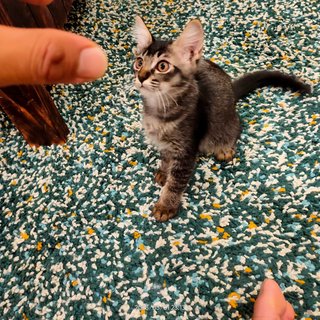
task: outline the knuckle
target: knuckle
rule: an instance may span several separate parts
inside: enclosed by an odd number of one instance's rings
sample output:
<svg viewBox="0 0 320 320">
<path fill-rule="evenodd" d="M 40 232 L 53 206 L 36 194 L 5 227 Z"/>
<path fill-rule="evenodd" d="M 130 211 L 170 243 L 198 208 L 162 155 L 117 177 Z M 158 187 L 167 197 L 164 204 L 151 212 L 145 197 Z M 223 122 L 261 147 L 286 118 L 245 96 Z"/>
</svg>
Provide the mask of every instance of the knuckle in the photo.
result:
<svg viewBox="0 0 320 320">
<path fill-rule="evenodd" d="M 31 58 L 31 66 L 34 78 L 36 82 L 51 83 L 55 83 L 63 81 L 67 79 L 70 73 L 70 62 L 68 65 L 68 60 L 67 53 L 65 49 L 62 44 L 56 41 L 60 39 L 48 39 L 43 37 L 38 39 L 38 44 L 34 46 L 34 49 Z"/>
</svg>

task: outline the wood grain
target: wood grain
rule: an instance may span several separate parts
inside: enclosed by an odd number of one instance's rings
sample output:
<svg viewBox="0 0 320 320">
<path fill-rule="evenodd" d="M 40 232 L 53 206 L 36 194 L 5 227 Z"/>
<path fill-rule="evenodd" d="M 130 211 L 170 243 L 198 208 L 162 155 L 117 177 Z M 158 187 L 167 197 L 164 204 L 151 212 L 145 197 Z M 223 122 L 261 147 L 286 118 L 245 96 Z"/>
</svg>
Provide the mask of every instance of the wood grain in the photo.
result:
<svg viewBox="0 0 320 320">
<path fill-rule="evenodd" d="M 69 130 L 53 102 L 48 91 L 41 86 L 11 86 L 13 87 L 2 88 L 0 91 L 0 105 L 12 122 L 21 133 L 27 142 L 31 145 L 35 146 L 57 144 L 61 144 L 66 143 Z"/>
</svg>

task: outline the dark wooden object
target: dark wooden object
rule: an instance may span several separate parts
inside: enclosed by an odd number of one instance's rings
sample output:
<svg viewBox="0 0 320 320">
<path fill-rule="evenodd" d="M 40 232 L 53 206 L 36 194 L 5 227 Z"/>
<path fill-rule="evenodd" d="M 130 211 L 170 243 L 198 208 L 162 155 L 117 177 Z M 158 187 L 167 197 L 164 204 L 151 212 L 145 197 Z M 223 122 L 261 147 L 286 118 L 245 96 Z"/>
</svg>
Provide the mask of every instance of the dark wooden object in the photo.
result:
<svg viewBox="0 0 320 320">
<path fill-rule="evenodd" d="M 49 93 L 44 86 L 26 86 L 20 85 L 0 88 L 0 105 L 4 111 L 29 144 L 34 146 L 57 144 L 62 144 L 66 142 L 69 131 L 64 121 L 58 111 Z M 73 0 L 55 0 L 47 7 L 30 5 L 18 0 L 0 0 L 0 24 L 18 27 L 33 28 L 57 28 L 62 29 L 65 23 L 72 4 Z"/>
</svg>

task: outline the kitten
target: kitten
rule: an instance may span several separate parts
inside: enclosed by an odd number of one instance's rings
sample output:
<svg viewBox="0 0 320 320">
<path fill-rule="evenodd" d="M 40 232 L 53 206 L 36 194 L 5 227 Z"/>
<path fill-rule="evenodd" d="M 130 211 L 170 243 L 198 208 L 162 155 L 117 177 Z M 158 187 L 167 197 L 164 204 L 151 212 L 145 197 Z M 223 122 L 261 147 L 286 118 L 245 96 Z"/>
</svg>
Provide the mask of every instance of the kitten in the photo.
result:
<svg viewBox="0 0 320 320">
<path fill-rule="evenodd" d="M 217 65 L 202 58 L 202 52 L 204 33 L 200 22 L 196 20 L 189 22 L 180 36 L 174 41 L 156 40 L 148 30 L 141 18 L 137 16 L 133 32 L 137 45 L 135 51 L 136 59 L 133 66 L 135 78 L 135 85 L 142 95 L 143 101 L 143 125 L 146 136 L 158 149 L 161 155 L 161 162 L 160 167 L 155 176 L 156 182 L 163 186 L 160 197 L 152 212 L 157 221 L 166 221 L 176 215 L 180 205 L 182 195 L 186 187 L 195 165 L 197 153 L 212 154 L 220 161 L 231 161 L 235 154 L 236 144 L 241 132 L 240 120 L 235 108 L 236 103 L 239 99 L 257 88 L 269 85 L 278 86 L 296 91 L 311 93 L 311 87 L 292 76 L 275 71 L 259 71 L 248 74 L 234 81 Z"/>
</svg>

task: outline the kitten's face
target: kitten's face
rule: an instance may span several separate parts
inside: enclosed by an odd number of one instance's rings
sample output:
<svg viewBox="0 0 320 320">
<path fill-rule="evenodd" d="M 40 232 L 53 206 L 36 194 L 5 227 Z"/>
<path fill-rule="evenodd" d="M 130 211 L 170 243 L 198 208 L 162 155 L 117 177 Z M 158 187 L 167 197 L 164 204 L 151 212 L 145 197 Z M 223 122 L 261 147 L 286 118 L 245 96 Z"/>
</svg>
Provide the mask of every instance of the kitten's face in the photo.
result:
<svg viewBox="0 0 320 320">
<path fill-rule="evenodd" d="M 176 41 L 163 41 L 154 39 L 144 24 L 141 18 L 137 17 L 134 29 L 134 35 L 137 42 L 136 55 L 136 59 L 133 66 L 135 77 L 135 86 L 146 99 L 151 99 L 165 103 L 172 98 L 174 98 L 179 91 L 192 76 L 196 69 L 196 63 L 201 56 L 201 52 L 203 40 L 203 33 L 201 25 L 198 21 L 193 21 L 189 23 L 184 31 Z"/>
<path fill-rule="evenodd" d="M 147 97 L 153 94 L 158 94 L 169 95 L 174 92 L 176 88 L 180 87 L 184 82 L 188 72 L 186 72 L 177 66 L 177 62 L 171 46 L 171 42 L 158 41 L 154 40 L 144 53 L 137 54 L 133 67 L 135 76 L 135 85 L 142 95 Z M 189 69 L 185 65 L 183 69 Z"/>
</svg>

